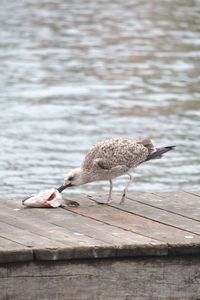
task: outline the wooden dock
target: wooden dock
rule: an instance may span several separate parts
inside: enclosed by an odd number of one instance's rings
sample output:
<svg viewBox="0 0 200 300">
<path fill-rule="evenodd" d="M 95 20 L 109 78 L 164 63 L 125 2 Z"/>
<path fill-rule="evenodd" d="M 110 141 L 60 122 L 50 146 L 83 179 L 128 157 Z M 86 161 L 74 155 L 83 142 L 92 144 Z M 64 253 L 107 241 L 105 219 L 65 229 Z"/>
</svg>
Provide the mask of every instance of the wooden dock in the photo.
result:
<svg viewBox="0 0 200 300">
<path fill-rule="evenodd" d="M 52 209 L 26 208 L 21 205 L 21 199 L 0 199 L 0 300 L 32 300 L 36 299 L 99 300 L 113 299 L 117 300 L 160 299 L 165 300 L 185 299 L 200 300 L 200 192 L 189 192 L 181 191 L 172 193 L 130 193 L 127 200 L 123 205 L 119 205 L 120 195 L 115 195 L 113 202 L 109 205 L 98 205 L 91 197 L 83 196 L 78 199 L 73 199 L 80 203 L 80 207 L 73 207 Z M 105 199 L 102 195 L 101 200 Z"/>
</svg>

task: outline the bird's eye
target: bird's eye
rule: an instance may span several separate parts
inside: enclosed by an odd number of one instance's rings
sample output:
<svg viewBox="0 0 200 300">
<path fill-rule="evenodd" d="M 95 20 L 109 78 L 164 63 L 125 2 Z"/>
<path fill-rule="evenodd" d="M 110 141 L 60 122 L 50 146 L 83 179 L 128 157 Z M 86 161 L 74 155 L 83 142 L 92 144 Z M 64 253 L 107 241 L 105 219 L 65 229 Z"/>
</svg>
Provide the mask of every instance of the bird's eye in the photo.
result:
<svg viewBox="0 0 200 300">
<path fill-rule="evenodd" d="M 75 178 L 72 176 L 71 176 L 67 179 L 70 181 L 71 181 Z"/>
</svg>

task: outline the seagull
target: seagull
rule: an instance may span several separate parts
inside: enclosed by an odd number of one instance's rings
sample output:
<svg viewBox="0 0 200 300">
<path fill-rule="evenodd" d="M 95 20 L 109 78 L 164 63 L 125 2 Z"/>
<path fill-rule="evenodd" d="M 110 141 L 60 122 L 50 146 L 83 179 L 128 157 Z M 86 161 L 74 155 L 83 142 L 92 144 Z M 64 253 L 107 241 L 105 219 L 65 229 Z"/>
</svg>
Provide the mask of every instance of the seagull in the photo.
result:
<svg viewBox="0 0 200 300">
<path fill-rule="evenodd" d="M 77 186 L 96 181 L 109 180 L 110 186 L 107 202 L 108 204 L 112 199 L 112 190 L 113 186 L 112 179 L 127 174 L 129 179 L 124 189 L 120 203 L 121 204 L 125 201 L 129 186 L 133 179 L 133 177 L 130 173 L 138 166 L 142 163 L 151 160 L 161 158 L 163 154 L 175 148 L 175 146 L 171 146 L 159 148 L 156 147 L 151 139 L 147 138 L 139 140 L 133 140 L 125 138 L 113 138 L 96 144 L 88 151 L 80 167 L 71 170 L 64 178 L 64 184 L 57 189 L 61 193 L 65 189 L 69 187 Z"/>
</svg>

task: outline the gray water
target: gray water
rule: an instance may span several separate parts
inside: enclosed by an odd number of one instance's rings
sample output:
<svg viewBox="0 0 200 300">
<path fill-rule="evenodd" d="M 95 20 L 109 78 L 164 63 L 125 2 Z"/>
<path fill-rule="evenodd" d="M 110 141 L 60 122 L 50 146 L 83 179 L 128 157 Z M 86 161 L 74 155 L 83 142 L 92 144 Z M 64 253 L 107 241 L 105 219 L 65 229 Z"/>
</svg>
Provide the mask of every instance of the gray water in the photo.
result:
<svg viewBox="0 0 200 300">
<path fill-rule="evenodd" d="M 93 1 L 79 0 L 44 0 L 39 0 L 1 1 L 0 20 L 0 135 L 0 196 L 25 196 L 45 188 L 56 187 L 62 184 L 64 174 L 80 164 L 88 148 L 96 142 L 107 138 L 119 136 L 134 138 L 151 136 L 158 146 L 177 145 L 177 150 L 168 154 L 161 160 L 146 163 L 136 170 L 135 182 L 129 190 L 143 191 L 198 190 L 200 182 L 200 7 L 200 1 L 177 0 L 147 1 L 137 0 Z M 68 193 L 92 193 L 107 192 L 108 182 L 98 182 L 68 191 Z M 114 191 L 121 191 L 127 179 L 122 177 L 115 180 Z"/>
</svg>

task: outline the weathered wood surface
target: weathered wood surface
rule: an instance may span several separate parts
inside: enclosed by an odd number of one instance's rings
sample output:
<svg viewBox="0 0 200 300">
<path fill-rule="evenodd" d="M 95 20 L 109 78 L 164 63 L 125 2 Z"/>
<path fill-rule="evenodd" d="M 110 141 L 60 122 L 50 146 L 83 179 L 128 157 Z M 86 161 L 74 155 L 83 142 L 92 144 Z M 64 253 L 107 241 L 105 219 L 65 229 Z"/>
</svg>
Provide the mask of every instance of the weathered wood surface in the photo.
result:
<svg viewBox="0 0 200 300">
<path fill-rule="evenodd" d="M 156 257 L 116 259 L 94 259 L 78 261 L 69 260 L 61 261 L 53 261 L 45 262 L 39 261 L 23 263 L 5 264 L 0 268 L 0 299 L 3 300 L 11 299 L 16 300 L 59 300 L 63 299 L 72 300 L 106 300 L 110 299 L 121 300 L 200 300 L 200 280 L 199 257 L 195 256 L 187 256 L 183 257 L 175 256 L 163 256 L 161 257 Z"/>
<path fill-rule="evenodd" d="M 132 199 L 154 206 L 169 212 L 175 213 L 178 215 L 185 216 L 185 217 L 199 221 L 200 219 L 200 214 L 199 197 L 198 192 L 192 194 L 184 191 L 178 191 L 180 192 L 176 192 L 154 193 L 132 193 L 129 198 Z"/>
<path fill-rule="evenodd" d="M 111 202 L 110 206 L 115 207 L 121 210 L 150 219 L 178 228 L 195 233 L 200 234 L 200 208 L 198 204 L 199 199 L 195 197 L 195 204 L 193 201 L 192 205 L 195 207 L 195 212 L 197 212 L 198 220 L 193 220 L 193 214 L 190 215 L 190 217 L 187 217 L 187 223 L 185 216 L 180 215 L 172 211 L 167 211 L 160 207 L 160 203 L 155 206 L 151 203 L 155 198 L 155 194 L 145 193 L 146 194 L 138 193 L 132 193 L 123 205 L 119 204 L 122 195 L 115 195 L 115 201 Z M 100 196 L 95 198 L 103 202 L 104 197 Z M 160 199 L 159 197 L 158 202 L 166 201 L 166 199 Z M 176 204 L 174 204 L 174 211 L 176 208 Z M 181 202 L 180 205 L 184 205 Z M 157 194 L 156 199 L 157 201 Z"/>
<path fill-rule="evenodd" d="M 200 196 L 198 192 L 178 192 L 174 193 L 162 193 L 158 194 L 148 193 L 130 193 L 128 198 L 124 205 L 119 205 L 119 196 L 115 196 L 113 202 L 109 205 L 98 205 L 92 198 L 84 196 L 74 200 L 80 201 L 81 207 L 74 207 L 51 209 L 34 209 L 22 207 L 20 199 L 0 200 L 0 263 L 35 260 L 54 260 L 84 258 L 95 258 L 112 257 L 162 255 L 162 256 L 176 254 L 200 254 Z"/>
</svg>

